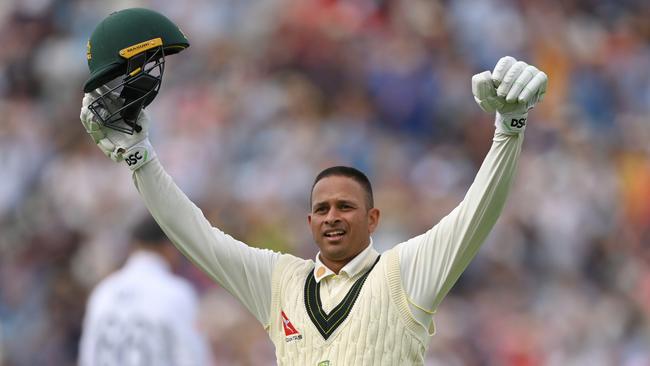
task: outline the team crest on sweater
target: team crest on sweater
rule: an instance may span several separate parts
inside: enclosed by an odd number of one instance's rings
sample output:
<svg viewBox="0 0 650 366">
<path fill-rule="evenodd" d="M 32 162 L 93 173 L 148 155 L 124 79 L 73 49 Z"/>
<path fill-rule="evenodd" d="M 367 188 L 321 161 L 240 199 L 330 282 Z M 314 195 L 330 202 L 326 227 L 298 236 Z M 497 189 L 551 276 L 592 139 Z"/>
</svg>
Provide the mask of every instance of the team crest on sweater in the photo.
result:
<svg viewBox="0 0 650 366">
<path fill-rule="evenodd" d="M 283 310 L 281 310 L 281 314 L 283 326 L 285 334 L 285 341 L 288 342 L 299 340 L 303 338 L 303 337 L 300 333 L 293 325 L 286 315 Z"/>
</svg>

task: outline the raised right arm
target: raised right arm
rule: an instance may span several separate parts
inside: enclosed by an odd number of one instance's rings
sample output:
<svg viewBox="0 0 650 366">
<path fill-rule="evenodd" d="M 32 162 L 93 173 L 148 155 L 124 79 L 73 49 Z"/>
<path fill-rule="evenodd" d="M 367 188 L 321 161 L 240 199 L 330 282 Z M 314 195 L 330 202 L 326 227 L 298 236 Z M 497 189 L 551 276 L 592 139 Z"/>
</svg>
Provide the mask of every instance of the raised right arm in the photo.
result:
<svg viewBox="0 0 650 366">
<path fill-rule="evenodd" d="M 212 278 L 236 297 L 247 307 L 265 327 L 268 322 L 268 315 L 271 299 L 271 276 L 280 253 L 264 249 L 253 248 L 212 226 L 204 216 L 201 210 L 189 200 L 164 170 L 157 158 L 135 171 L 133 176 L 135 184 L 147 208 L 169 238 L 180 251 Z"/>
<path fill-rule="evenodd" d="M 88 107 L 94 100 L 101 96 L 110 103 L 121 103 L 119 96 L 104 90 L 97 90 L 86 94 L 83 100 L 80 118 L 86 130 L 105 155 L 116 162 L 125 162 L 133 172 L 134 182 L 146 206 L 163 230 L 178 249 L 212 278 L 241 301 L 264 326 L 268 325 L 271 296 L 271 279 L 273 270 L 281 254 L 268 250 L 253 248 L 212 227 L 199 208 L 191 202 L 163 169 L 148 139 L 148 127 L 149 121 L 146 112 L 141 111 L 137 123 L 142 127 L 140 131 L 131 135 L 108 128 L 100 124 Z"/>
</svg>

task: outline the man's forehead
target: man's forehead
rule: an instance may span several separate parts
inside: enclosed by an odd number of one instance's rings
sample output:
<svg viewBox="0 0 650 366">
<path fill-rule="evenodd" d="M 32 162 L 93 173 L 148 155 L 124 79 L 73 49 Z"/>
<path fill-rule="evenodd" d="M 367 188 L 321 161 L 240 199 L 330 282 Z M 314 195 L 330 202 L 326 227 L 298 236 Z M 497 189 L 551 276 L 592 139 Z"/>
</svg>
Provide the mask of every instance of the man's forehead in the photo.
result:
<svg viewBox="0 0 650 366">
<path fill-rule="evenodd" d="M 318 203 L 323 201 L 336 200 L 345 200 L 356 201 L 363 200 L 365 195 L 363 187 L 355 180 L 349 177 L 336 175 L 338 176 L 330 176 L 320 179 L 315 185 L 312 192 L 312 198 L 314 203 Z"/>
</svg>

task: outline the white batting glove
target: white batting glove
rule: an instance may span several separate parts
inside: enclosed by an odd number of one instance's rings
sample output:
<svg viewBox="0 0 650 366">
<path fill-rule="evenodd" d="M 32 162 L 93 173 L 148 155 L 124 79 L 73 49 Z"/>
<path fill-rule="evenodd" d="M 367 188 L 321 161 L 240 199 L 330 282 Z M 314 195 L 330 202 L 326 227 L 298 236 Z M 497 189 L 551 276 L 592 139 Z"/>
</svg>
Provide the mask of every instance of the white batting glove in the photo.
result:
<svg viewBox="0 0 650 366">
<path fill-rule="evenodd" d="M 518 61 L 510 56 L 505 56 L 498 61 L 493 72 L 487 71 L 472 76 L 472 91 L 476 102 L 486 112 L 497 112 L 495 123 L 497 131 L 509 134 L 518 134 L 524 131 L 526 126 L 528 111 L 541 101 L 545 95 L 548 81 L 547 75 L 533 66 L 522 61 Z"/>
<path fill-rule="evenodd" d="M 144 165 L 155 157 L 155 152 L 148 139 L 148 132 L 149 118 L 143 109 L 140 114 L 136 123 L 142 127 L 141 132 L 135 132 L 131 135 L 114 130 L 103 126 L 97 121 L 95 116 L 88 107 L 90 104 L 102 94 L 104 94 L 104 100 L 108 103 L 111 110 L 117 110 L 123 102 L 117 93 L 113 92 L 105 94 L 109 90 L 103 87 L 94 91 L 85 94 L 82 103 L 80 119 L 86 131 L 104 154 L 115 162 L 120 162 L 124 161 L 133 172 Z"/>
</svg>

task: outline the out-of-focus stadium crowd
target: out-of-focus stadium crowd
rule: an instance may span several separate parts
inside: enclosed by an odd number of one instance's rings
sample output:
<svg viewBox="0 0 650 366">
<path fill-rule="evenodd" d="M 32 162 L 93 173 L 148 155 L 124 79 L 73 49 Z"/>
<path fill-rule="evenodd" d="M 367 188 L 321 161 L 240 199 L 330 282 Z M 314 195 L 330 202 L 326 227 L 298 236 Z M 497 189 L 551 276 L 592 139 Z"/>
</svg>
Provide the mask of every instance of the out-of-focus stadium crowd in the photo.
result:
<svg viewBox="0 0 650 366">
<path fill-rule="evenodd" d="M 453 0 L 354 0 L 205 0 L 95 1 L 17 0 L 0 2 L 0 365 L 60 365 L 75 364 L 86 296 L 95 284 L 122 264 L 128 252 L 131 223 L 146 213 L 127 168 L 104 157 L 85 133 L 79 121 L 81 87 L 88 74 L 85 57 L 86 42 L 95 25 L 113 10 L 141 5 L 161 12 L 180 25 L 192 44 L 188 50 L 168 58 L 161 93 L 147 110 L 153 122 L 151 140 L 166 169 L 215 226 L 250 244 L 313 258 L 317 250 L 305 223 L 312 177 L 325 167 L 337 164 L 354 165 L 369 174 L 383 219 L 373 241 L 380 251 L 427 230 L 461 201 L 491 143 L 493 119 L 475 106 L 470 87 L 471 75 L 492 68 L 500 57 L 508 54 L 537 66 L 549 74 L 549 91 L 543 103 L 531 113 L 518 173 L 507 205 L 491 236 L 436 314 L 437 330 L 427 354 L 426 365 L 650 365 L 650 21 L 650 2 L 642 0 Z M 201 327 L 208 333 L 218 365 L 274 364 L 273 347 L 259 324 L 227 293 L 187 262 L 179 272 L 194 282 L 201 294 Z"/>
</svg>

